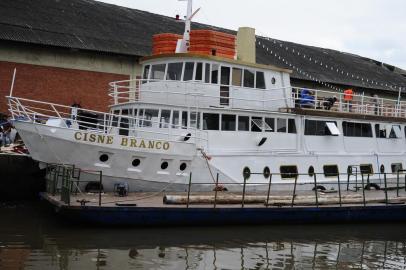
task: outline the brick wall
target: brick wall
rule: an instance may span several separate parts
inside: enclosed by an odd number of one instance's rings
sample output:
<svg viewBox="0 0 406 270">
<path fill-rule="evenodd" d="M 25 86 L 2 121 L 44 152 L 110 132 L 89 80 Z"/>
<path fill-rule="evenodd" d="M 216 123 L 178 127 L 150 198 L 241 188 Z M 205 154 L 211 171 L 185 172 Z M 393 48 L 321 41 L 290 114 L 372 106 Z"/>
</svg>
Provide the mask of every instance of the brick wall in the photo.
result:
<svg viewBox="0 0 406 270">
<path fill-rule="evenodd" d="M 16 80 L 14 85 L 13 96 L 51 102 L 70 106 L 75 102 L 80 104 L 84 108 L 102 111 L 106 111 L 109 104 L 108 89 L 108 83 L 113 81 L 130 79 L 128 75 L 117 74 L 70 69 L 23 64 L 0 61 L 0 112 L 7 113 L 7 103 L 5 98 L 9 93 L 14 68 L 17 68 Z"/>
</svg>

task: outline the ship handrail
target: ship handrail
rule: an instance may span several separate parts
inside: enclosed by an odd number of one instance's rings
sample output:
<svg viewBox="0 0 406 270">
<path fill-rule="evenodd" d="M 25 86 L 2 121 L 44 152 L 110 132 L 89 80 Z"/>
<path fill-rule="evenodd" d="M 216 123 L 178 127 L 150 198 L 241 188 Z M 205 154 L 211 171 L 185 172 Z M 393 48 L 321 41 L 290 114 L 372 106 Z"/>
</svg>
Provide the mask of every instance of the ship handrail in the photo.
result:
<svg viewBox="0 0 406 270">
<path fill-rule="evenodd" d="M 127 115 L 120 115 L 92 110 L 78 108 L 79 112 L 90 113 L 93 115 L 77 115 L 73 118 L 71 112 L 75 107 L 68 106 L 49 102 L 39 101 L 23 98 L 8 96 L 9 108 L 13 120 L 33 122 L 39 124 L 45 124 L 48 119 L 60 119 L 64 128 L 73 128 L 81 131 L 80 127 L 87 127 L 87 129 L 96 132 L 103 132 L 104 134 L 119 135 L 116 131 L 121 130 L 128 131 L 128 134 L 132 133 L 143 133 L 167 136 L 169 141 L 179 141 L 179 137 L 184 133 L 188 133 L 188 138 L 194 140 L 196 144 L 200 142 L 207 144 L 208 138 L 208 133 L 207 131 L 191 127 L 186 128 L 182 125 L 163 122 L 158 120 L 148 119 L 144 117 L 138 117 Z M 127 119 L 128 127 L 120 126 L 120 122 L 122 118 Z M 154 126 L 159 127 L 159 131 L 152 127 Z M 77 123 L 77 129 L 73 126 Z M 129 125 L 133 122 L 133 126 Z"/>
</svg>

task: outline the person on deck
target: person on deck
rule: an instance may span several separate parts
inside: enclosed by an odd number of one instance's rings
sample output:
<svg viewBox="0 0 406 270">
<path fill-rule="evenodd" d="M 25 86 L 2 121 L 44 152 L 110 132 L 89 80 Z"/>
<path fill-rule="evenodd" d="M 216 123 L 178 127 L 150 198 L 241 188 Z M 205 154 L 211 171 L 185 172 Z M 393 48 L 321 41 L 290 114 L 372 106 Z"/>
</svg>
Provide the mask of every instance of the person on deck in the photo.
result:
<svg viewBox="0 0 406 270">
<path fill-rule="evenodd" d="M 330 97 L 325 100 L 323 104 L 324 105 L 324 109 L 326 110 L 330 110 L 334 105 L 337 100 L 337 97 L 335 96 L 331 97 Z"/>
<path fill-rule="evenodd" d="M 354 94 L 354 93 L 352 89 L 348 89 L 344 91 L 344 99 L 346 106 L 347 111 L 350 112 L 351 112 L 352 106 L 352 102 Z"/>
<path fill-rule="evenodd" d="M 311 91 L 307 89 L 302 89 L 300 93 L 300 107 L 303 108 L 314 108 L 315 101 L 314 100 L 314 96 L 313 96 Z"/>
</svg>

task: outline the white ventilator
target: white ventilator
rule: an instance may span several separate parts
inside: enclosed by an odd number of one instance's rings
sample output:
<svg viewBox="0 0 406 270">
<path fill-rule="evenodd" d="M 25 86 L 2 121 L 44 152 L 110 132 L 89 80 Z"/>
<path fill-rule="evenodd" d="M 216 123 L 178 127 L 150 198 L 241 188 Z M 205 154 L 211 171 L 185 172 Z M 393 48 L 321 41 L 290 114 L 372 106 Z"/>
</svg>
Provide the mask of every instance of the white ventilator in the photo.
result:
<svg viewBox="0 0 406 270">
<path fill-rule="evenodd" d="M 197 14 L 200 9 L 200 8 L 196 10 L 196 11 L 192 13 L 193 7 L 193 0 L 178 0 L 181 1 L 186 1 L 188 2 L 187 9 L 187 14 L 185 18 L 185 30 L 183 36 L 183 38 L 178 40 L 176 49 L 176 53 L 186 53 L 189 51 L 190 43 L 191 19 Z"/>
</svg>

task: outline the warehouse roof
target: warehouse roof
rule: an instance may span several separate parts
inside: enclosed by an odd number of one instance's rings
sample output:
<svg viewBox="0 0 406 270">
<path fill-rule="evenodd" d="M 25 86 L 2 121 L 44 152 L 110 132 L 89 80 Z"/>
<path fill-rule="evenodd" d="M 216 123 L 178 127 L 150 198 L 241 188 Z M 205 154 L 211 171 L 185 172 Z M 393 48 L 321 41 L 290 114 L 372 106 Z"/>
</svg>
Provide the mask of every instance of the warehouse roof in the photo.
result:
<svg viewBox="0 0 406 270">
<path fill-rule="evenodd" d="M 183 25 L 172 18 L 147 12 L 89 0 L 0 0 L 0 40 L 20 42 L 43 45 L 87 50 L 126 55 L 145 56 L 151 54 L 151 43 L 153 34 L 166 32 L 183 33 Z M 326 83 L 348 85 L 369 88 L 398 91 L 399 86 L 406 87 L 406 76 L 399 73 L 400 69 L 366 58 L 342 52 L 277 40 L 257 37 L 257 62 L 263 64 L 270 64 L 294 70 L 292 77 L 298 79 L 322 81 Z M 192 27 L 196 29 L 210 28 L 228 32 L 232 31 L 195 23 Z"/>
</svg>

